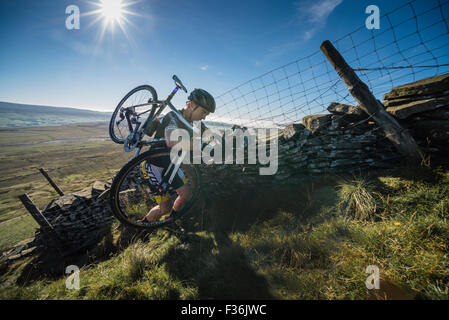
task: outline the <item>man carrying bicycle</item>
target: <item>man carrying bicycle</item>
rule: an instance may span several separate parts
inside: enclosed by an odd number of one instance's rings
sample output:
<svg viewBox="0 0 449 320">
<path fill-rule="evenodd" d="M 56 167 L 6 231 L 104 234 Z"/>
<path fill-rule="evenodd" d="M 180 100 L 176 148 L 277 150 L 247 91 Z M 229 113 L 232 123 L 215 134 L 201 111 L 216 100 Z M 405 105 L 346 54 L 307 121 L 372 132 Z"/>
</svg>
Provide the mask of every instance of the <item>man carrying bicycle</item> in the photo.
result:
<svg viewBox="0 0 449 320">
<path fill-rule="evenodd" d="M 184 206 L 190 198 L 192 194 L 191 188 L 186 183 L 185 176 L 181 170 L 178 170 L 169 187 L 163 179 L 164 176 L 169 176 L 172 174 L 167 170 L 173 170 L 175 166 L 170 166 L 171 162 L 170 157 L 168 156 L 149 163 L 146 161 L 142 163 L 141 168 L 144 178 L 148 180 L 151 191 L 155 194 L 155 199 L 158 205 L 152 208 L 142 220 L 142 222 L 151 222 L 159 220 L 161 217 L 169 213 L 174 217 Z M 209 114 L 214 112 L 216 106 L 214 98 L 206 91 L 202 89 L 195 89 L 191 93 L 186 104 L 186 108 L 179 112 L 191 125 L 195 121 L 200 121 L 205 119 Z M 185 125 L 179 119 L 173 110 L 163 117 L 162 121 L 158 126 L 156 130 L 155 138 L 165 138 L 167 147 L 172 148 L 178 141 L 170 140 L 171 134 L 175 129 L 187 129 Z M 170 198 L 169 190 L 175 190 L 178 196 L 173 203 Z"/>
</svg>

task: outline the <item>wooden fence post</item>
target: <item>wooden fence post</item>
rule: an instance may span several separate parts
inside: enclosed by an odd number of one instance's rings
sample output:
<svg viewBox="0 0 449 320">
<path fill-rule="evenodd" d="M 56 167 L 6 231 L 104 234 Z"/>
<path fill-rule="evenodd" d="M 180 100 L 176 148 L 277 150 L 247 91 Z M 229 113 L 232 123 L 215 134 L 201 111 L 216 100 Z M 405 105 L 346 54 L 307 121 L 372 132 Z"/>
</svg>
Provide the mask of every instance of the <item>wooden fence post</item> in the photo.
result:
<svg viewBox="0 0 449 320">
<path fill-rule="evenodd" d="M 395 118 L 388 113 L 383 106 L 374 96 L 370 91 L 367 85 L 361 81 L 354 71 L 347 63 L 331 42 L 327 40 L 323 42 L 320 48 L 323 53 L 334 68 L 347 87 L 352 96 L 356 99 L 359 104 L 360 108 L 373 118 L 384 131 L 387 137 L 395 146 L 400 153 L 413 162 L 419 164 L 424 160 L 424 155 L 414 139 L 409 135 L 407 131 L 402 128 Z"/>
<path fill-rule="evenodd" d="M 63 243 L 56 233 L 53 227 L 29 197 L 27 194 L 19 195 L 19 198 L 24 206 L 31 215 L 35 220 L 41 227 L 44 234 L 49 236 L 54 243 L 54 245 L 57 249 L 60 254 L 63 255 L 60 246 Z"/>
<path fill-rule="evenodd" d="M 60 196 L 63 196 L 64 194 L 63 192 L 51 178 L 46 171 L 42 168 L 39 169 L 39 170 L 44 176 L 50 184 Z"/>
</svg>

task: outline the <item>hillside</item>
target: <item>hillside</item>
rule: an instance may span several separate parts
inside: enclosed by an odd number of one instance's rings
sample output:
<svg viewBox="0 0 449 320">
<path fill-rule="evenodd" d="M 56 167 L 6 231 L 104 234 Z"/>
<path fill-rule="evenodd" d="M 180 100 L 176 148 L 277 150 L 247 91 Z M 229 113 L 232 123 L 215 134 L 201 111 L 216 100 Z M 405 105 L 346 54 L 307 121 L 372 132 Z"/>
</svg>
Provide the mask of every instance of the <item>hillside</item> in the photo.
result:
<svg viewBox="0 0 449 320">
<path fill-rule="evenodd" d="M 106 112 L 101 112 L 71 108 L 66 108 L 43 106 L 20 104 L 5 102 L 0 102 L 0 127 L 19 127 L 42 126 L 49 126 L 91 122 L 109 121 L 110 117 L 110 113 Z"/>
<path fill-rule="evenodd" d="M 236 190 L 194 210 L 179 223 L 186 230 L 185 234 L 163 229 L 148 234 L 132 232 L 114 221 L 108 234 L 96 245 L 87 251 L 64 259 L 48 252 L 24 258 L 1 268 L 1 281 L 0 298 L 5 299 L 449 299 L 449 262 L 447 254 L 449 239 L 448 217 L 449 199 L 449 170 L 441 167 L 434 170 L 403 168 L 378 171 L 352 176 L 329 177 L 301 185 L 259 189 L 257 193 L 251 188 Z M 80 290 L 66 290 L 65 267 L 74 264 L 80 268 Z M 368 290 L 365 284 L 367 278 L 366 267 L 376 265 L 380 271 L 380 290 Z"/>
</svg>

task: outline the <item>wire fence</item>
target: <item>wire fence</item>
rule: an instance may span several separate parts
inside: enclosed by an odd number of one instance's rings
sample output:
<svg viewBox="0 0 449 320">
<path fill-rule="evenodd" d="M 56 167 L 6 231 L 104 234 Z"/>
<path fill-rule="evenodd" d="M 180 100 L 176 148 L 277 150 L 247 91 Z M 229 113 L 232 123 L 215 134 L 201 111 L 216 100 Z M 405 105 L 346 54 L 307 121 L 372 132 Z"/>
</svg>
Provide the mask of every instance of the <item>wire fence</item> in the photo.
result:
<svg viewBox="0 0 449 320">
<path fill-rule="evenodd" d="M 388 13 L 382 15 L 380 19 L 380 29 L 368 30 L 365 25 L 332 42 L 348 63 L 368 86 L 376 98 L 381 100 L 383 95 L 396 86 L 424 78 L 449 72 L 449 1 L 435 0 L 420 2 L 413 0 Z M 210 116 L 208 120 L 249 127 L 273 127 L 282 128 L 291 123 L 300 123 L 302 118 L 308 115 L 328 113 L 327 108 L 331 102 L 358 105 L 319 49 L 312 54 L 274 69 L 248 81 L 216 97 L 218 108 L 216 113 Z"/>
</svg>

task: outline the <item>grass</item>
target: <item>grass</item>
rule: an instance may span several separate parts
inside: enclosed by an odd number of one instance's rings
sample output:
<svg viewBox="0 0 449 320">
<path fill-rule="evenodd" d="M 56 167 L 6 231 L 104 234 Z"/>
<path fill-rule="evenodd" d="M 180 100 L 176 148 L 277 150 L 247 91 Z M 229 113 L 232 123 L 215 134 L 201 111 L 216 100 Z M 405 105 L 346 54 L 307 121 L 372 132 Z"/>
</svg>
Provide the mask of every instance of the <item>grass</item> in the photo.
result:
<svg viewBox="0 0 449 320">
<path fill-rule="evenodd" d="M 449 299 L 449 169 L 441 167 L 417 170 L 407 167 L 346 176 L 324 177 L 298 185 L 270 188 L 240 187 L 236 190 L 201 201 L 181 223 L 187 234 L 181 235 L 164 229 L 148 234 L 136 233 L 123 227 L 116 221 L 102 240 L 87 251 L 64 259 L 45 252 L 0 267 L 0 299 L 445 299 Z M 58 164 L 53 174 L 63 190 L 71 190 L 113 175 L 114 165 L 118 167 L 120 151 L 100 142 L 52 146 L 42 152 L 29 145 L 27 153 L 40 156 L 30 158 L 36 167 L 51 159 Z M 1 199 L 5 210 L 1 213 L 0 236 L 10 241 L 0 242 L 4 246 L 32 233 L 32 220 L 24 214 L 11 213 L 13 195 L 25 190 L 36 198 L 54 197 L 44 181 L 39 183 L 37 177 L 31 175 L 16 185 L 3 181 Z M 67 290 L 65 268 L 73 264 L 80 267 L 80 290 Z M 380 275 L 380 290 L 370 290 L 365 286 L 367 266 L 378 266 Z M 31 174 L 28 167 L 22 173 L 15 164 L 4 161 L 6 177 Z M 19 161 L 19 149 L 9 149 L 7 157 Z M 82 164 L 99 156 L 92 170 Z"/>
<path fill-rule="evenodd" d="M 376 211 L 376 194 L 373 190 L 375 189 L 370 181 L 362 177 L 357 177 L 350 180 L 345 180 L 339 184 L 339 195 L 341 199 L 338 205 L 343 212 L 345 212 L 348 217 L 361 220 L 372 219 Z"/>
<path fill-rule="evenodd" d="M 23 240 L 34 236 L 36 228 L 38 228 L 38 225 L 32 217 L 28 214 L 29 215 L 24 215 L 8 220 L 4 222 L 0 223 L 0 248 L 7 248 Z"/>
<path fill-rule="evenodd" d="M 189 233 L 181 237 L 163 229 L 146 236 L 132 235 L 132 241 L 123 242 L 124 232 L 116 222 L 111 232 L 109 244 L 104 239 L 88 255 L 92 259 L 81 268 L 81 290 L 69 290 L 65 288 L 66 275 L 62 274 L 37 279 L 24 283 L 17 280 L 24 276 L 23 265 L 33 264 L 27 260 L 7 269 L 2 276 L 2 283 L 9 282 L 0 292 L 0 297 L 6 299 L 243 299 L 448 299 L 449 277 L 448 245 L 449 241 L 448 207 L 449 171 L 435 171 L 433 181 L 417 181 L 396 171 L 371 173 L 370 175 L 345 177 L 311 183 L 306 186 L 291 186 L 278 190 L 260 191 L 259 205 L 239 203 L 229 204 L 226 210 L 216 212 L 223 203 L 229 203 L 229 199 L 222 199 L 207 211 L 196 210 L 191 218 L 182 222 Z M 380 269 L 381 290 L 368 290 L 365 285 L 368 275 L 365 271 L 372 264 Z M 284 199 L 269 207 L 273 200 L 265 200 L 270 193 L 276 199 Z M 251 193 L 244 190 L 239 195 L 244 198 Z M 368 194 L 370 201 L 358 198 Z"/>
<path fill-rule="evenodd" d="M 257 267 L 266 270 L 266 274 L 277 284 L 277 296 L 286 299 L 364 299 L 369 297 L 369 292 L 361 283 L 368 276 L 363 273 L 367 265 L 377 265 L 385 282 L 399 284 L 403 297 L 448 298 L 447 293 L 449 275 L 447 249 L 449 237 L 448 212 L 441 203 L 447 201 L 449 185 L 445 184 L 427 185 L 418 183 L 415 187 L 411 186 L 410 190 L 395 189 L 391 190 L 395 195 L 391 196 L 387 212 L 382 219 L 376 221 L 360 219 L 353 214 L 349 220 L 346 210 L 339 211 L 338 204 L 335 209 L 338 214 L 332 218 L 328 210 L 322 210 L 323 221 L 311 227 L 309 232 L 302 231 L 300 227 L 292 228 L 287 227 L 295 224 L 295 216 L 285 212 L 261 225 L 254 225 L 248 233 L 235 235 L 236 239 L 250 254 Z M 369 180 L 355 180 L 350 187 L 346 180 L 338 185 L 340 201 L 347 202 L 347 196 L 356 196 L 368 192 L 366 188 L 372 188 L 371 193 L 376 192 Z M 378 215 L 382 214 L 386 203 L 377 197 L 371 196 L 369 202 L 354 200 L 352 210 L 373 213 L 377 199 Z M 416 208 L 417 199 L 423 199 L 423 192 L 426 200 L 420 207 L 419 214 Z M 305 285 L 307 290 L 298 290 L 299 284 Z M 390 177 L 378 177 L 382 180 L 390 180 Z"/>
</svg>

